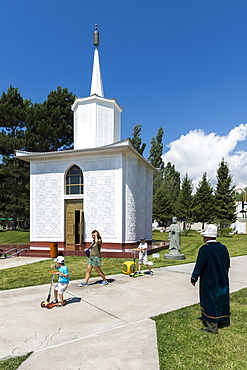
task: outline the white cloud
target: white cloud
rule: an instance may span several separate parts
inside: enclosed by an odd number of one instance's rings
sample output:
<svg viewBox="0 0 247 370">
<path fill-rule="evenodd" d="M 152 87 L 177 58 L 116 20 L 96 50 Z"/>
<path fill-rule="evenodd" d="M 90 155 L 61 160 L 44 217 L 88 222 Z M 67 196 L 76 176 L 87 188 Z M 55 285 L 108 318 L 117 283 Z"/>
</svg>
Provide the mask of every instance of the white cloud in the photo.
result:
<svg viewBox="0 0 247 370">
<path fill-rule="evenodd" d="M 182 136 L 178 140 L 171 142 L 168 146 L 169 150 L 162 156 L 165 163 L 170 162 L 175 165 L 176 169 L 180 172 L 182 179 L 187 172 L 189 177 L 193 181 L 195 187 L 205 171 L 213 186 L 216 182 L 216 171 L 223 156 L 228 163 L 233 179 L 233 183 L 240 187 L 247 186 L 247 152 L 234 150 L 239 142 L 247 139 L 247 124 L 240 124 L 240 125 L 231 130 L 226 136 L 220 136 L 215 133 L 205 134 L 203 130 L 194 130 Z"/>
</svg>

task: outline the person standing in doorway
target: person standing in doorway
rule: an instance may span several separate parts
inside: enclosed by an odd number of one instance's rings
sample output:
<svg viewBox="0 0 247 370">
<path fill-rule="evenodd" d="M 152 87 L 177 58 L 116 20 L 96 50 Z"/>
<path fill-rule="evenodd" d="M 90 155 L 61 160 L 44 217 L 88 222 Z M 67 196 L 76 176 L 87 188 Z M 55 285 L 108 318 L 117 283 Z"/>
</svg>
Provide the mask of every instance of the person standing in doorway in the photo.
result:
<svg viewBox="0 0 247 370">
<path fill-rule="evenodd" d="M 100 252 L 102 243 L 102 239 L 99 232 L 97 230 L 93 230 L 92 232 L 92 236 L 93 240 L 89 248 L 90 254 L 88 258 L 88 264 L 85 278 L 85 282 L 83 282 L 79 285 L 80 287 L 87 286 L 88 286 L 88 282 L 91 275 L 92 270 L 94 266 L 96 270 L 102 278 L 103 280 L 100 285 L 105 285 L 109 284 L 105 276 L 100 267 L 101 265 L 101 256 Z"/>
<path fill-rule="evenodd" d="M 198 279 L 200 276 L 200 286 L 199 290 L 200 294 L 200 303 L 203 323 L 206 328 L 200 329 L 206 332 L 217 334 L 219 328 L 230 325 L 230 310 L 229 287 L 229 280 L 228 276 L 230 264 L 229 254 L 226 246 L 217 241 L 216 242 L 217 232 L 217 227 L 211 223 L 205 231 L 200 234 L 204 236 L 204 245 L 199 250 L 196 263 L 191 278 L 191 284 L 195 286 Z"/>
</svg>

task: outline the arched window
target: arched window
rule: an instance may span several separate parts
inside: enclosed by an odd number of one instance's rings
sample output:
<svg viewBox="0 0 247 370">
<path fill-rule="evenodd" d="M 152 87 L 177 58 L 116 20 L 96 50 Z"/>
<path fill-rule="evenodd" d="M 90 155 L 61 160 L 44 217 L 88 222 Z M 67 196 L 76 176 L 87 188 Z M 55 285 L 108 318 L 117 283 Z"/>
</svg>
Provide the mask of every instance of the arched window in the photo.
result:
<svg viewBox="0 0 247 370">
<path fill-rule="evenodd" d="M 67 195 L 78 194 L 83 194 L 83 174 L 81 170 L 78 166 L 75 165 L 71 167 L 67 174 L 66 179 L 66 193 Z"/>
</svg>

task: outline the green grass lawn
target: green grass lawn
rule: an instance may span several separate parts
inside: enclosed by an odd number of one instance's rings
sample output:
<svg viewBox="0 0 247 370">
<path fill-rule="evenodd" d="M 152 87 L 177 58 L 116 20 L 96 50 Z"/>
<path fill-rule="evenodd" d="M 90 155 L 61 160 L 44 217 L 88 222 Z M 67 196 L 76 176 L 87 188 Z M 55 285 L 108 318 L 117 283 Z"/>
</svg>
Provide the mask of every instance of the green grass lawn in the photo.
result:
<svg viewBox="0 0 247 370">
<path fill-rule="evenodd" d="M 0 290 L 2 290 L 45 284 L 50 283 L 50 273 L 49 275 L 50 266 L 53 260 L 50 259 L 35 263 L 8 269 L 0 270 Z M 202 244 L 202 239 L 201 235 L 195 232 L 191 232 L 188 236 L 181 236 L 181 252 L 186 255 L 186 260 L 164 260 L 164 254 L 168 252 L 166 250 L 159 252 L 160 258 L 155 258 L 149 255 L 149 260 L 153 262 L 153 268 L 168 266 L 193 262 L 195 262 L 199 248 Z M 227 237 L 221 237 L 217 239 L 225 244 L 229 251 L 231 257 L 243 255 L 247 254 L 247 235 L 234 235 Z M 73 280 L 82 279 L 85 275 L 87 264 L 87 257 L 69 256 L 66 259 L 66 263 L 69 269 L 71 278 Z M 122 272 L 122 265 L 126 258 L 103 258 L 102 263 L 102 269 L 106 275 L 118 274 Z M 156 231 L 153 235 L 153 239 L 165 241 L 168 237 L 167 233 L 161 233 Z M 28 232 L 10 231 L 6 231 L 10 241 L 16 238 L 15 233 L 25 234 L 29 234 Z M 0 232 L 0 244 L 3 244 L 1 240 L 3 234 L 5 242 L 7 239 L 5 232 Z M 98 275 L 93 269 L 92 276 L 93 277 Z"/>
<path fill-rule="evenodd" d="M 29 244 L 30 240 L 30 235 L 29 231 L 24 230 L 18 231 L 20 230 L 0 230 L 0 244 Z"/>
<path fill-rule="evenodd" d="M 183 263 L 194 262 L 196 258 L 199 247 L 203 244 L 203 238 L 199 233 L 194 231 L 190 231 L 190 233 L 186 236 L 181 235 L 181 253 L 185 253 L 186 259 Z M 224 237 L 218 237 L 217 240 L 226 245 L 229 251 L 231 257 L 242 255 L 247 255 L 247 235 L 233 234 L 235 235 L 231 235 Z M 159 241 L 164 241 L 168 240 L 168 233 L 161 233 L 158 231 L 153 231 L 153 239 Z M 182 262 L 180 260 L 179 264 Z M 174 265 L 174 260 L 173 263 Z"/>
<path fill-rule="evenodd" d="M 246 308 L 247 294 L 247 288 L 230 294 L 231 304 L 231 323 L 230 327 L 220 329 L 218 335 L 203 332 L 199 329 L 202 327 L 201 321 L 196 318 L 200 316 L 200 309 L 199 304 L 194 305 L 164 314 L 158 316 L 152 319 L 156 321 L 160 366 L 160 370 L 176 370 L 180 369 L 187 370 L 195 369 L 210 370 L 223 370 L 236 369 L 247 370 L 247 343 L 246 339 L 247 333 Z"/>
<path fill-rule="evenodd" d="M 186 236 L 181 236 L 181 252 L 186 255 L 186 260 L 181 263 L 187 263 L 195 261 L 198 249 L 202 245 L 203 241 L 201 236 L 199 233 L 192 231 Z M 241 235 L 236 234 L 226 237 L 220 237 L 217 239 L 227 246 L 231 257 L 239 255 L 243 255 L 247 254 L 247 235 Z M 0 244 L 28 244 L 30 240 L 30 235 L 29 231 L 23 230 L 20 231 L 0 230 Z M 162 233 L 158 231 L 153 231 L 153 240 L 158 241 L 168 241 L 168 233 Z M 160 252 L 161 256 L 161 260 L 163 261 L 163 256 L 165 252 Z M 171 261 L 173 265 L 175 261 Z M 181 261 L 178 262 L 180 265 Z"/>
<path fill-rule="evenodd" d="M 29 357 L 31 353 L 28 354 L 24 356 L 19 356 L 0 361 L 0 369 L 3 370 L 14 370 L 18 369 L 18 368 L 21 364 L 23 362 Z"/>
</svg>

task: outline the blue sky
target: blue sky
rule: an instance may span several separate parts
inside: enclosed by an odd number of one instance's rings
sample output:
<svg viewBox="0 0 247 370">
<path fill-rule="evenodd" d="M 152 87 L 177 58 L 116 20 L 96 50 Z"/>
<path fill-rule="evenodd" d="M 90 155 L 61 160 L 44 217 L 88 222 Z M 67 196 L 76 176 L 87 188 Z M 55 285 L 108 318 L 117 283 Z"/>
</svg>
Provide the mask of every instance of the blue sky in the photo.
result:
<svg viewBox="0 0 247 370">
<path fill-rule="evenodd" d="M 173 162 L 182 175 L 187 173 L 196 183 L 205 170 L 213 183 L 215 178 L 215 167 L 223 155 L 230 164 L 235 183 L 239 185 L 247 184 L 244 173 L 247 162 L 246 146 L 247 130 L 247 21 L 247 0 L 160 0 L 156 1 L 138 0 L 126 1 L 38 0 L 1 0 L 0 27 L 1 34 L 0 93 L 7 90 L 10 85 L 18 87 L 21 94 L 25 99 L 31 99 L 33 103 L 44 101 L 51 90 L 55 90 L 58 85 L 66 87 L 78 97 L 89 96 L 94 46 L 93 41 L 94 24 L 98 22 L 100 35 L 100 45 L 99 49 L 105 98 L 115 98 L 123 108 L 122 119 L 122 139 L 130 137 L 136 124 L 142 124 L 142 140 L 148 144 L 143 156 L 148 157 L 150 140 L 156 135 L 159 127 L 164 128 L 164 160 Z M 202 153 L 200 147 L 207 144 Z M 178 147 L 181 152 L 178 157 Z"/>
</svg>

